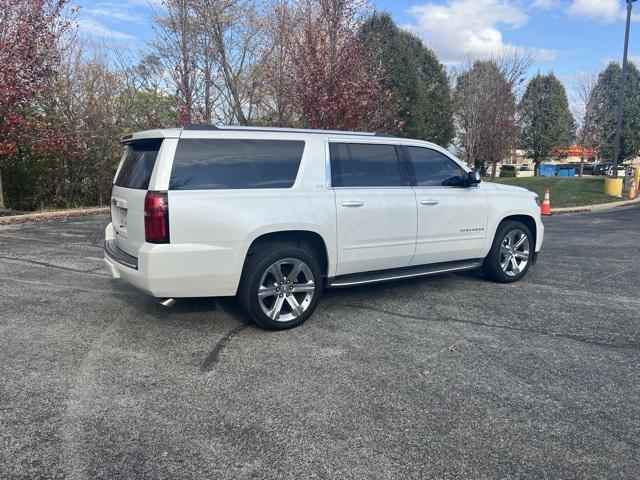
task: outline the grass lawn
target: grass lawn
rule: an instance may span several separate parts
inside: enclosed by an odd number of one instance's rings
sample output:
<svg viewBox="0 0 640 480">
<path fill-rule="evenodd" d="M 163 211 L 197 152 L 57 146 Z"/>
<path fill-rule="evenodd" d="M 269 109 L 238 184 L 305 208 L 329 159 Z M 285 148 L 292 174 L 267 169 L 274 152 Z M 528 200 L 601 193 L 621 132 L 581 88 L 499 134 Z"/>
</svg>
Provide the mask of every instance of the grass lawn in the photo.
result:
<svg viewBox="0 0 640 480">
<path fill-rule="evenodd" d="M 551 197 L 552 207 L 569 207 L 603 203 L 618 201 L 622 200 L 621 198 L 611 197 L 604 194 L 604 177 L 524 177 L 520 178 L 495 178 L 496 182 L 525 188 L 539 194 L 542 201 L 545 188 L 549 188 Z"/>
</svg>

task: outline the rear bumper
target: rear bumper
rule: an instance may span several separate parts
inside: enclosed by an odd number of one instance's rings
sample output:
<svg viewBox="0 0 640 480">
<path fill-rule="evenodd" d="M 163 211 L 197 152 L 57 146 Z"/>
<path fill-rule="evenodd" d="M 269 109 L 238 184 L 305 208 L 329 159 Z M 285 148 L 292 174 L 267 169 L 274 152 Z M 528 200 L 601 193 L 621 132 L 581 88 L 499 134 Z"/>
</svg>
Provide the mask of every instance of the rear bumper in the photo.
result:
<svg viewBox="0 0 640 480">
<path fill-rule="evenodd" d="M 112 260 L 126 267 L 134 270 L 138 269 L 138 258 L 128 254 L 120 249 L 116 244 L 115 240 L 106 240 L 104 245 L 105 257 L 108 257 Z"/>
<path fill-rule="evenodd" d="M 143 243 L 136 258 L 127 254 L 118 248 L 109 236 L 109 225 L 106 232 L 105 253 L 104 259 L 113 278 L 123 280 L 129 284 L 153 296 L 161 298 L 231 296 L 236 294 L 243 262 L 242 247 L 237 245 L 183 244 L 157 244 Z"/>
</svg>

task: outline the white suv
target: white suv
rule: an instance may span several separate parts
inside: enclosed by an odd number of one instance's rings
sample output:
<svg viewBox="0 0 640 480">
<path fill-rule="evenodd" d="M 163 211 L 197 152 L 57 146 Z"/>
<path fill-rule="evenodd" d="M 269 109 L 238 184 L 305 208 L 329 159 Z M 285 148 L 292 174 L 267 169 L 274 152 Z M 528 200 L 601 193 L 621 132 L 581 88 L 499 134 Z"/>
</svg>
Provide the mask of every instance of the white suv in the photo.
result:
<svg viewBox="0 0 640 480">
<path fill-rule="evenodd" d="M 246 312 L 257 324 L 268 329 L 284 329 L 300 325 L 313 313 L 324 288 L 351 286 L 482 267 L 487 276 L 502 283 L 519 280 L 527 271 L 541 247 L 544 231 L 535 194 L 520 188 L 484 182 L 447 151 L 431 143 L 376 134 L 310 130 L 236 127 L 193 126 L 180 129 L 148 130 L 123 138 L 127 147 L 115 177 L 111 202 L 111 223 L 106 227 L 105 260 L 113 275 L 158 298 L 237 295 Z"/>
</svg>

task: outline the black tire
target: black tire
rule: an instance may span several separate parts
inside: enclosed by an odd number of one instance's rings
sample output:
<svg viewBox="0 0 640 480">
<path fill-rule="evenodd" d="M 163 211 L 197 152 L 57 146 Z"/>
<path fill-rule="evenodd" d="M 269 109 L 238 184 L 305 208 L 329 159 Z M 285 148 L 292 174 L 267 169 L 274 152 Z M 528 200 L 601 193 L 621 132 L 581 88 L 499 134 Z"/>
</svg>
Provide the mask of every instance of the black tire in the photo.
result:
<svg viewBox="0 0 640 480">
<path fill-rule="evenodd" d="M 246 260 L 237 296 L 243 309 L 256 324 L 267 330 L 283 330 L 293 328 L 302 324 L 312 315 L 322 295 L 323 280 L 320 265 L 314 254 L 314 249 L 305 245 L 298 246 L 290 244 L 281 244 L 265 244 L 258 248 L 255 252 L 250 254 Z M 267 270 L 277 262 L 292 259 L 305 263 L 313 277 L 314 289 L 310 299 L 305 305 L 305 310 L 295 318 L 288 320 L 275 320 L 271 318 L 264 312 L 258 296 L 258 291 L 263 275 L 267 275 Z M 294 315 L 293 309 L 289 304 L 287 297 L 282 297 L 283 310 L 290 310 L 289 315 Z M 291 294 L 296 299 L 306 298 L 306 294 Z M 288 264 L 284 263 L 281 269 L 286 270 Z M 269 301 L 274 297 L 270 297 L 263 302 Z M 274 303 L 279 299 L 274 298 Z M 284 296 L 281 292 L 278 296 Z"/>
<path fill-rule="evenodd" d="M 497 229 L 491 249 L 484 260 L 482 267 L 483 272 L 491 279 L 497 282 L 504 283 L 510 283 L 520 280 L 526 273 L 531 265 L 531 261 L 534 253 L 535 246 L 531 232 L 526 225 L 518 221 L 504 221 Z M 515 275 L 512 271 L 511 274 L 504 271 L 501 262 L 501 247 L 507 236 L 512 232 L 522 232 L 527 236 L 529 243 L 528 260 L 522 269 Z"/>
</svg>

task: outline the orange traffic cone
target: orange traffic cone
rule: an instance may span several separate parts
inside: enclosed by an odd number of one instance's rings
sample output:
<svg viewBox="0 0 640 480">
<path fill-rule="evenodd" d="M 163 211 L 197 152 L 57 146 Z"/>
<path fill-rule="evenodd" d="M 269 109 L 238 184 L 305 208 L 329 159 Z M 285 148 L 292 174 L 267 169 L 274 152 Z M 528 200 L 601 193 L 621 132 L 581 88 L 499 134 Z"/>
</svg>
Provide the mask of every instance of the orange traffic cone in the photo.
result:
<svg viewBox="0 0 640 480">
<path fill-rule="evenodd" d="M 637 191 L 636 182 L 632 180 L 631 185 L 629 192 L 629 199 L 635 199 L 637 195 Z"/>
<path fill-rule="evenodd" d="M 544 215 L 552 215 L 552 211 L 550 197 L 550 193 L 548 187 L 545 191 L 543 202 L 541 206 L 541 214 Z"/>
</svg>

